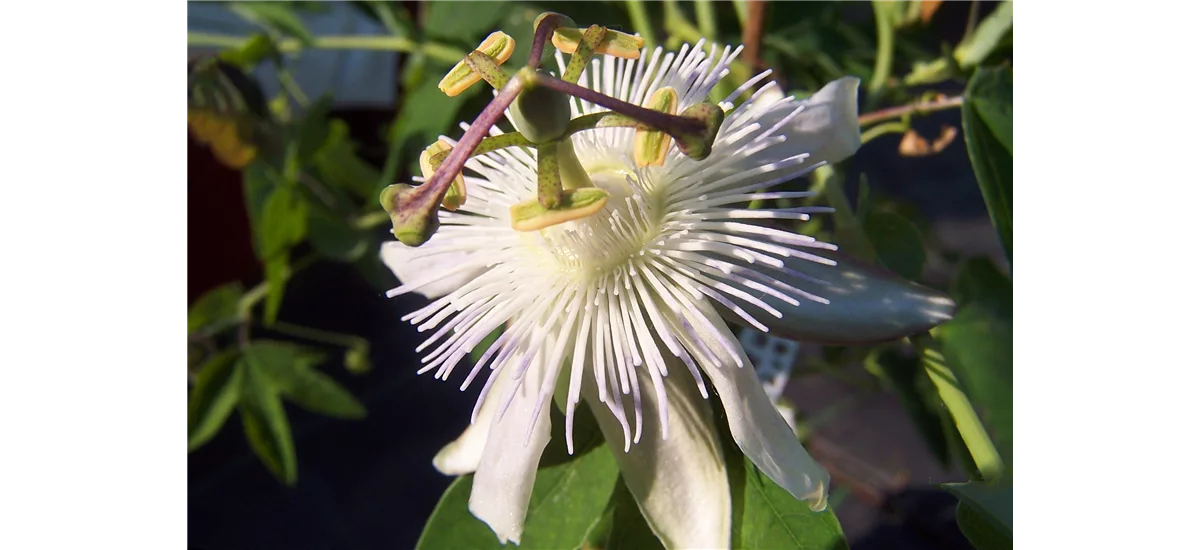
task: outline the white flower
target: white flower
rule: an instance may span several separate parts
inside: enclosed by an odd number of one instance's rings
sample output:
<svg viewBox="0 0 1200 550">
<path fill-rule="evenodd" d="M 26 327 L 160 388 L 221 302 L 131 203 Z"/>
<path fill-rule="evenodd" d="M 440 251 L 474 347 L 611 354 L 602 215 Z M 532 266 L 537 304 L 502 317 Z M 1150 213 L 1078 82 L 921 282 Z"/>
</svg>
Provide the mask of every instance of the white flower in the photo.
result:
<svg viewBox="0 0 1200 550">
<path fill-rule="evenodd" d="M 857 79 L 843 77 L 802 102 L 783 95 L 769 82 L 736 109 L 728 98 L 720 105 L 728 112 L 708 159 L 696 162 L 673 149 L 663 167 L 637 168 L 632 157 L 634 129 L 609 128 L 575 134 L 572 138 L 579 160 L 597 185 L 612 195 L 604 209 L 592 216 L 531 233 L 510 228 L 509 206 L 536 196 L 536 153 L 526 149 L 508 149 L 475 157 L 467 163 L 467 202 L 455 212 L 440 211 L 441 229 L 424 245 L 413 249 L 394 241 L 383 246 L 382 257 L 403 283 L 388 296 L 420 291 L 434 301 L 404 318 L 432 334 L 417 350 L 426 352 L 421 370 L 447 380 L 463 358 L 498 326 L 508 327 L 462 380 L 463 390 L 477 378 L 485 381 L 470 428 L 436 457 L 434 465 L 447 474 L 475 473 L 469 510 L 492 527 L 501 541 L 519 541 L 540 455 L 550 438 L 549 408 L 555 391 L 566 397 L 567 447 L 572 450 L 571 426 L 576 405 L 586 400 L 614 450 L 623 476 L 652 528 L 669 548 L 716 548 L 730 545 L 731 504 L 724 460 L 708 403 L 704 373 L 723 402 L 734 440 L 761 471 L 814 509 L 824 509 L 830 477 L 805 451 L 769 399 L 738 341 L 720 316 L 764 330 L 847 342 L 887 338 L 927 328 L 949 317 L 954 304 L 926 290 L 859 266 L 835 267 L 834 245 L 765 225 L 770 220 L 802 220 L 823 207 L 747 210 L 741 204 L 754 199 L 799 198 L 807 193 L 763 191 L 853 153 L 860 144 L 856 109 Z M 679 110 L 705 99 L 739 51 L 684 47 L 678 55 L 657 49 L 632 62 L 608 57 L 594 60 L 579 84 L 639 105 L 656 89 L 669 85 L 679 92 Z M 573 116 L 604 110 L 572 98 Z M 765 72 L 735 91 L 732 99 L 765 79 Z"/>
</svg>

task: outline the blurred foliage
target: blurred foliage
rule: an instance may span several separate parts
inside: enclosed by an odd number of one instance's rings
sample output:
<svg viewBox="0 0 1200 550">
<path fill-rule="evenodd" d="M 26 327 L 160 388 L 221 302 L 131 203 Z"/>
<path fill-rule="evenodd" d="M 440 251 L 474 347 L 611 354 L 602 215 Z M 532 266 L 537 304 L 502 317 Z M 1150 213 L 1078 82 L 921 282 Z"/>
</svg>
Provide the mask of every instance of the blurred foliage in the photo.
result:
<svg viewBox="0 0 1200 550">
<path fill-rule="evenodd" d="M 895 393 L 932 452 L 948 468 L 959 461 L 970 479 L 945 487 L 961 499 L 957 517 L 962 531 L 977 548 L 1011 547 L 1012 373 L 1012 3 L 969 3 L 966 26 L 947 38 L 940 14 L 958 7 L 938 1 L 880 2 L 770 2 L 760 7 L 748 2 L 646 2 L 631 0 L 581 3 L 531 2 L 352 2 L 355 8 L 387 29 L 384 36 L 316 36 L 305 26 L 306 13 L 329 9 L 325 4 L 300 2 L 231 2 L 224 5 L 257 29 L 251 36 L 189 35 L 189 48 L 209 48 L 188 63 L 188 128 L 225 166 L 242 171 L 244 198 L 265 280 L 248 290 L 236 283 L 216 287 L 192 304 L 188 313 L 189 359 L 188 452 L 208 442 L 237 410 L 250 448 L 276 477 L 289 486 L 298 480 L 298 462 L 283 401 L 335 418 L 356 419 L 367 413 L 355 397 L 322 372 L 331 348 L 339 350 L 343 367 L 355 374 L 370 372 L 370 344 L 362 338 L 293 325 L 278 319 L 290 280 L 316 261 L 348 263 L 380 289 L 391 283 L 376 257 L 389 220 L 377 203 L 381 188 L 419 174 L 417 154 L 440 135 L 458 135 L 457 122 L 472 120 L 490 98 L 483 85 L 450 99 L 436 89 L 441 75 L 490 31 L 502 29 L 517 40 L 516 60 L 528 55 L 536 15 L 549 10 L 645 36 L 647 47 L 673 47 L 703 39 L 712 44 L 749 46 L 713 95 L 723 96 L 766 67 L 785 92 L 802 99 L 833 79 L 852 74 L 864 82 L 860 122 L 865 143 L 890 134 L 902 134 L 896 153 L 920 159 L 947 153 L 961 134 L 985 204 L 1009 263 L 1001 266 L 986 258 L 959 258 L 942 248 L 915 207 L 890 198 L 864 180 L 858 181 L 855 205 L 846 194 L 846 171 L 829 165 L 781 190 L 816 190 L 817 197 L 757 203 L 749 207 L 825 204 L 837 208 L 835 215 L 789 228 L 841 245 L 841 249 L 924 284 L 949 290 L 960 305 L 956 319 L 928 334 L 869 348 L 828 347 L 811 369 L 834 373 L 863 363 L 881 389 Z M 572 457 L 545 456 L 534 489 L 535 503 L 569 490 L 571 513 L 530 514 L 521 547 L 644 548 L 655 543 L 621 481 L 607 448 L 594 443 Z M 310 49 L 374 49 L 400 53 L 395 114 L 387 129 L 383 159 L 365 160 L 345 121 L 333 116 L 331 97 L 307 98 L 291 78 L 296 56 Z M 833 512 L 811 513 L 763 476 L 726 441 L 735 506 L 735 545 L 751 547 L 841 547 L 846 543 Z M 455 480 L 436 508 L 418 547 L 496 547 L 496 537 L 465 510 L 471 476 Z M 959 109 L 962 127 L 944 126 L 939 137 L 922 136 L 912 123 L 930 112 Z M 267 99 L 253 74 L 259 66 L 274 67 L 280 93 Z M 954 278 L 930 278 L 933 264 L 958 266 Z M 576 440 L 583 440 L 587 430 L 576 423 Z"/>
</svg>

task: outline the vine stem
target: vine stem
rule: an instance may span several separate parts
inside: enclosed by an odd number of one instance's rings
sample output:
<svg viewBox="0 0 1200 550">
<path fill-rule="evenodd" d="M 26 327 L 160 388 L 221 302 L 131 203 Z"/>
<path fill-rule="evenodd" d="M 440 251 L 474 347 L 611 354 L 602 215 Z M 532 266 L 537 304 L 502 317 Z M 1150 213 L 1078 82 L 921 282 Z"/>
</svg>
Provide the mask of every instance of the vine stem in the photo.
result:
<svg viewBox="0 0 1200 550">
<path fill-rule="evenodd" d="M 461 61 L 465 54 L 453 47 L 437 43 L 420 43 L 406 37 L 392 36 L 326 36 L 315 38 L 311 48 L 329 50 L 347 49 L 394 51 L 409 53 L 420 51 L 435 59 L 451 63 Z M 210 47 L 229 48 L 240 47 L 251 38 L 246 37 L 193 32 L 188 32 L 188 47 Z M 275 43 L 281 53 L 291 53 L 304 49 L 304 44 L 295 38 L 285 38 Z"/>
<path fill-rule="evenodd" d="M 963 103 L 963 96 L 957 96 L 934 101 L 917 103 L 888 108 L 861 115 L 858 120 L 861 127 L 876 123 L 905 116 L 911 114 L 922 114 L 960 107 Z"/>
</svg>

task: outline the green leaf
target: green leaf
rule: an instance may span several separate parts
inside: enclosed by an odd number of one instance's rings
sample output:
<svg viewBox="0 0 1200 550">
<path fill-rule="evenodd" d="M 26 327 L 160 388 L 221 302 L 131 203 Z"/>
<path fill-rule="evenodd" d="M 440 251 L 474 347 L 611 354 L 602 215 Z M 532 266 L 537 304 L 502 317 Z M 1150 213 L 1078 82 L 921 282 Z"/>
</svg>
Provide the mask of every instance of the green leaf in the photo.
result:
<svg viewBox="0 0 1200 550">
<path fill-rule="evenodd" d="M 238 67 L 246 72 L 250 72 L 268 57 L 272 58 L 276 63 L 280 63 L 280 54 L 273 42 L 267 35 L 259 33 L 255 35 L 238 47 L 223 51 L 217 56 L 222 60 Z"/>
<path fill-rule="evenodd" d="M 954 58 L 962 68 L 971 68 L 980 63 L 1002 42 L 1006 35 L 1010 35 L 1013 24 L 1013 8 L 1011 0 L 1007 0 L 1000 3 L 992 13 L 982 21 L 972 34 L 963 41 L 954 51 Z"/>
<path fill-rule="evenodd" d="M 395 36 L 408 37 L 414 35 L 415 31 L 409 13 L 399 3 L 384 1 L 369 1 L 361 3 L 369 9 L 386 29 Z"/>
<path fill-rule="evenodd" d="M 269 259 L 286 252 L 291 246 L 303 240 L 307 231 L 308 205 L 300 194 L 288 187 L 276 187 L 271 193 L 263 207 L 261 234 L 263 246 L 263 258 Z"/>
<path fill-rule="evenodd" d="M 329 130 L 323 145 L 313 157 L 312 162 L 321 181 L 329 185 L 350 191 L 361 199 L 378 200 L 379 193 L 383 186 L 379 185 L 381 173 L 360 158 L 355 151 L 355 147 L 349 136 L 348 126 L 343 120 L 333 119 L 329 121 Z"/>
<path fill-rule="evenodd" d="M 996 68 L 982 68 L 974 74 L 967 86 L 966 98 L 994 137 L 1010 154 L 1016 153 L 1016 73 L 1008 67 Z"/>
<path fill-rule="evenodd" d="M 314 250 L 323 257 L 340 262 L 352 262 L 363 256 L 368 249 L 368 236 L 362 231 L 352 226 L 349 221 L 335 216 L 325 208 L 310 208 L 308 220 L 308 239 Z"/>
<path fill-rule="evenodd" d="M 956 516 L 960 529 L 976 549 L 983 550 L 1011 549 L 1013 545 L 1012 540 L 1012 517 L 1013 513 L 1012 488 L 1010 483 L 994 484 L 972 483 L 943 484 L 944 488 L 958 497 L 960 501 L 956 511 Z"/>
<path fill-rule="evenodd" d="M 329 114 L 332 107 L 332 95 L 324 94 L 308 106 L 303 117 L 298 123 L 295 130 L 295 138 L 297 142 L 297 161 L 302 165 L 306 165 L 313 156 L 326 142 L 330 132 L 330 123 Z"/>
<path fill-rule="evenodd" d="M 237 2 L 229 4 L 230 10 L 245 19 L 260 26 L 265 29 L 296 38 L 306 45 L 313 45 L 314 39 L 301 20 L 287 3 L 279 2 Z"/>
<path fill-rule="evenodd" d="M 820 512 L 812 512 L 807 502 L 798 500 L 759 471 L 751 461 L 744 456 L 732 437 L 720 396 L 709 396 L 713 406 L 716 428 L 720 434 L 728 473 L 732 510 L 732 548 L 761 549 L 786 548 L 832 550 L 849 548 L 844 534 L 831 506 Z"/>
<path fill-rule="evenodd" d="M 472 47 L 478 46 L 479 42 L 496 28 L 496 24 L 512 7 L 512 3 L 476 1 L 472 2 L 432 2 L 428 4 L 428 12 L 424 27 L 429 37 L 466 42 Z"/>
<path fill-rule="evenodd" d="M 259 160 L 252 163 L 243 170 L 243 187 L 245 206 L 254 236 L 253 243 L 257 256 L 261 259 L 267 256 L 264 252 L 262 240 L 263 212 L 268 199 L 273 193 L 278 183 L 277 176 L 268 164 Z"/>
<path fill-rule="evenodd" d="M 287 255 L 283 254 L 268 260 L 265 265 L 265 277 L 268 284 L 268 292 L 264 306 L 264 323 L 270 325 L 275 323 L 281 306 L 287 282 L 291 275 L 291 271 Z"/>
<path fill-rule="evenodd" d="M 998 269 L 990 259 L 983 257 L 976 257 L 967 261 L 959 272 L 951 288 L 951 292 L 960 307 L 975 305 L 985 308 L 999 319 L 1012 320 L 1012 280 Z"/>
<path fill-rule="evenodd" d="M 211 439 L 221 428 L 237 404 L 241 389 L 241 371 L 235 368 L 239 354 L 238 350 L 228 350 L 218 354 L 206 362 L 197 375 L 194 386 L 189 394 L 188 407 L 188 449 L 189 453 Z"/>
<path fill-rule="evenodd" d="M 981 306 L 972 305 L 961 309 L 956 318 L 942 327 L 939 334 L 946 363 L 958 379 L 963 390 L 976 410 L 1001 455 L 1011 468 L 1013 436 L 1013 387 L 1012 322 L 995 317 Z"/>
<path fill-rule="evenodd" d="M 835 209 L 833 216 L 836 228 L 835 240 L 843 251 L 850 255 L 866 261 L 871 261 L 876 258 L 876 252 L 859 219 L 855 216 L 843 189 L 843 176 L 830 166 L 826 165 L 815 169 L 812 176 L 813 187 L 821 190 L 821 197 Z"/>
<path fill-rule="evenodd" d="M 840 524 L 832 511 L 828 509 L 820 513 L 811 511 L 806 503 L 798 500 L 761 473 L 748 459 L 744 459 L 744 484 L 740 489 L 744 491 L 740 517 L 734 516 L 735 530 L 734 548 L 793 548 L 831 550 L 849 548 Z"/>
<path fill-rule="evenodd" d="M 553 438 L 543 455 L 533 489 L 520 545 L 521 550 L 554 550 L 579 548 L 593 526 L 603 516 L 618 475 L 616 462 L 585 406 L 581 405 L 576 413 L 575 440 L 581 444 L 573 458 L 565 454 L 562 415 L 557 408 L 552 408 Z M 491 529 L 467 511 L 473 475 L 457 478 L 442 497 L 425 527 L 417 546 L 417 550 L 474 549 L 502 548 Z"/>
<path fill-rule="evenodd" d="M 915 225 L 904 217 L 894 213 L 880 211 L 867 213 L 863 228 L 874 246 L 878 260 L 886 267 L 906 279 L 916 280 L 921 277 L 926 256 L 921 234 Z"/>
<path fill-rule="evenodd" d="M 242 417 L 244 432 L 251 448 L 273 475 L 287 486 L 295 485 L 297 473 L 295 450 L 290 427 L 278 391 L 266 376 L 253 365 L 250 356 L 244 356 L 238 364 L 238 368 L 242 373 L 242 395 L 239 410 Z"/>
<path fill-rule="evenodd" d="M 733 547 L 738 548 L 809 548 L 825 550 L 848 548 L 842 528 L 832 511 L 828 509 L 820 513 L 811 511 L 806 503 L 798 500 L 761 473 L 750 460 L 743 457 L 744 467 L 738 476 L 731 475 L 731 491 L 735 492 Z M 736 459 L 739 455 L 726 458 L 732 470 L 736 469 Z"/>
<path fill-rule="evenodd" d="M 1013 173 L 1012 138 L 1012 68 L 1008 67 L 996 69 L 979 69 L 971 79 L 968 85 L 963 106 L 963 123 L 965 140 L 972 165 L 990 216 L 1007 253 L 1010 264 L 1012 259 L 1012 195 Z"/>
<path fill-rule="evenodd" d="M 238 303 L 244 293 L 241 283 L 234 282 L 219 286 L 207 292 L 194 302 L 188 312 L 188 335 L 192 334 L 207 327 L 211 327 L 211 332 L 216 332 L 238 321 Z"/>
<path fill-rule="evenodd" d="M 619 479 L 612 497 L 613 507 L 613 519 L 605 550 L 658 550 L 663 548 L 662 543 L 649 527 L 638 506 L 633 496 L 627 488 L 623 479 Z"/>
<path fill-rule="evenodd" d="M 366 410 L 354 396 L 326 375 L 313 369 L 313 365 L 319 363 L 321 358 L 302 348 L 289 343 L 266 341 L 255 341 L 244 349 L 245 356 L 254 368 L 263 374 L 284 397 L 309 411 L 337 418 L 358 419 L 366 416 Z"/>
<path fill-rule="evenodd" d="M 956 520 L 961 532 L 971 542 L 972 546 L 979 550 L 1004 550 L 1013 548 L 1011 536 L 1006 537 L 1004 532 L 996 527 L 981 513 L 970 506 L 960 502 L 956 507 Z"/>
</svg>

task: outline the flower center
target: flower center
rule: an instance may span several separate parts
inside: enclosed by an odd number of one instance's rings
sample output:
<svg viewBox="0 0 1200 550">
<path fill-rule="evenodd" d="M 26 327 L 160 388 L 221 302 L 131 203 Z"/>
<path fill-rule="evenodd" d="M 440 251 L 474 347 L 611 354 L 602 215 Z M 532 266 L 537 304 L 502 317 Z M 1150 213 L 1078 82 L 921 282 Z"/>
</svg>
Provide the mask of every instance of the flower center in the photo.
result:
<svg viewBox="0 0 1200 550">
<path fill-rule="evenodd" d="M 550 227 L 531 235 L 531 239 L 541 242 L 534 247 L 547 267 L 587 279 L 601 278 L 620 269 L 644 254 L 648 244 L 659 235 L 662 223 L 659 202 L 653 189 L 648 189 L 631 173 L 621 168 L 588 173 L 595 185 L 609 193 L 610 197 L 603 210 L 586 218 Z"/>
</svg>

